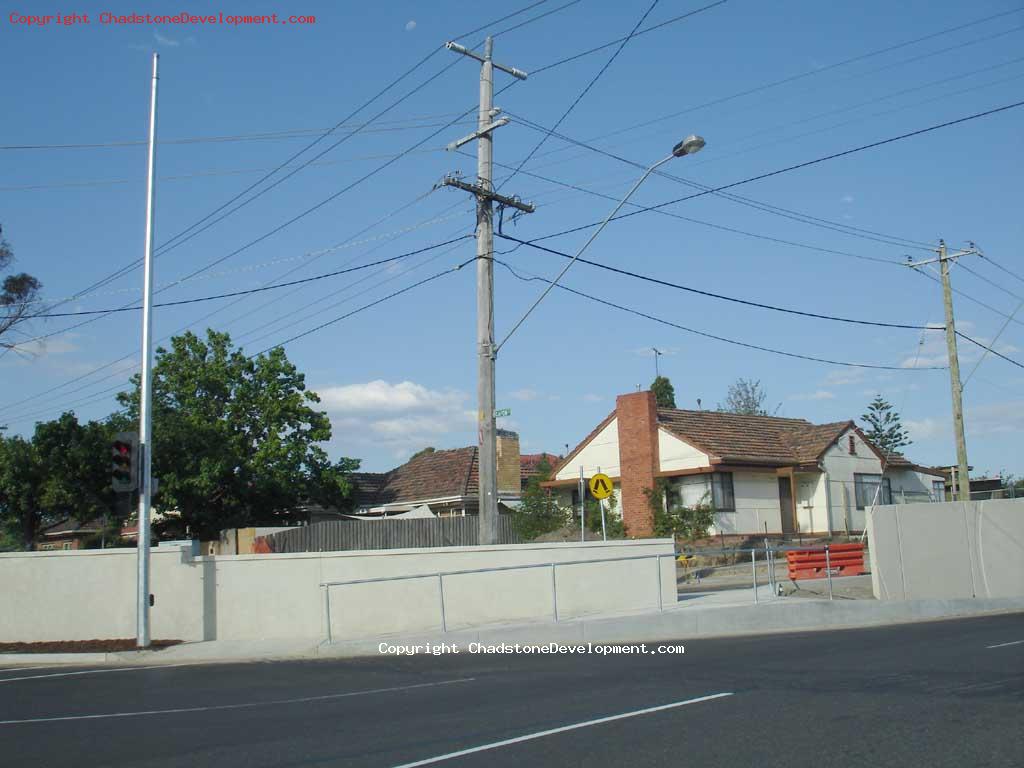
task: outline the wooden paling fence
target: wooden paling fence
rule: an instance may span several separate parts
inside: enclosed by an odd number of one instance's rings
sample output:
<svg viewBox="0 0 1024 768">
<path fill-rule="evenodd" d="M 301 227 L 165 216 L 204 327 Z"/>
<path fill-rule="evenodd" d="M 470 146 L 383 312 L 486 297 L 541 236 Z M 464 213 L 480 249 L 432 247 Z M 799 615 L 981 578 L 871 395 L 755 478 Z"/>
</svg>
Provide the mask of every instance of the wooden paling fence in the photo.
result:
<svg viewBox="0 0 1024 768">
<path fill-rule="evenodd" d="M 257 551 L 277 553 L 291 553 L 325 551 L 370 550 L 431 547 L 471 546 L 479 544 L 479 520 L 477 516 L 400 520 L 348 520 L 328 521 L 267 535 L 257 542 Z M 513 530 L 511 517 L 501 514 L 498 521 L 498 544 L 520 543 L 520 539 Z"/>
</svg>

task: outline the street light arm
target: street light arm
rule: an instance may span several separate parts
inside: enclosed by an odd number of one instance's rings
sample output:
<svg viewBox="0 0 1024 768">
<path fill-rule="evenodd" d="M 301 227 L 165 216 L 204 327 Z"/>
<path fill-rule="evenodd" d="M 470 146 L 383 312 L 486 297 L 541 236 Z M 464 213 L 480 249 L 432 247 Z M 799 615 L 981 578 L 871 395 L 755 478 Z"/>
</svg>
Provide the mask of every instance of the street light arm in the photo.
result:
<svg viewBox="0 0 1024 768">
<path fill-rule="evenodd" d="M 629 200 L 636 191 L 652 173 L 665 163 L 674 158 L 675 154 L 670 154 L 648 168 L 607 216 L 572 258 L 542 292 L 535 301 L 493 350 L 492 355 L 496 357 L 497 353 L 542 301 L 581 256 L 597 237 L 609 222 Z"/>
</svg>

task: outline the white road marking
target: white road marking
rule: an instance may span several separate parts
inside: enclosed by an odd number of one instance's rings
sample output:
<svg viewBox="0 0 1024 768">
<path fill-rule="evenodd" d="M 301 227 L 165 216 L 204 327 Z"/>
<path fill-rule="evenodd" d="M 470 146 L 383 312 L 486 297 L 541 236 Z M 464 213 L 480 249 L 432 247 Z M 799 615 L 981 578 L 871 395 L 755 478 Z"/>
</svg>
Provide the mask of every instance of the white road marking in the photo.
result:
<svg viewBox="0 0 1024 768">
<path fill-rule="evenodd" d="M 1016 640 L 1018 641 L 1013 641 L 994 645 L 986 646 L 987 649 L 992 649 L 1010 646 L 1024 644 L 1024 640 Z"/>
<path fill-rule="evenodd" d="M 308 697 L 257 702 L 144 711 L 64 716 L 0 721 L 0 725 L 11 725 L 37 723 L 131 717 L 240 709 L 331 700 L 364 695 L 404 691 L 474 681 L 474 677 L 435 682 L 356 691 Z"/>
<path fill-rule="evenodd" d="M 698 703 L 733 696 L 733 692 L 724 692 L 696 698 L 605 717 L 547 730 L 462 750 L 396 766 L 393 768 L 415 768 L 485 751 L 491 750 L 556 734 L 628 718 L 644 715 Z"/>
<path fill-rule="evenodd" d="M 71 672 L 53 673 L 48 674 L 6 678 L 0 678 L 0 683 L 52 678 L 92 674 L 141 670 L 165 668 L 172 668 L 184 666 L 189 666 L 189 664 L 181 663 L 182 664 L 137 666 L 122 668 L 107 668 L 84 670 Z"/>
</svg>

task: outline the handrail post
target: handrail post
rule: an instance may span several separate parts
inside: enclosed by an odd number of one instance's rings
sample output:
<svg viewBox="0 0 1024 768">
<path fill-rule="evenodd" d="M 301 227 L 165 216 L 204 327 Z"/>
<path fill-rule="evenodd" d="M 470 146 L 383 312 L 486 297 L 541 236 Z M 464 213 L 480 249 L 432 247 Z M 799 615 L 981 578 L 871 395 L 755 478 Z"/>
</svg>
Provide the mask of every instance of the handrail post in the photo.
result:
<svg viewBox="0 0 1024 768">
<path fill-rule="evenodd" d="M 751 549 L 752 577 L 753 581 L 753 595 L 755 604 L 758 603 L 757 587 L 758 589 L 756 571 L 756 550 L 753 546 Z"/>
<path fill-rule="evenodd" d="M 326 635 L 328 644 L 333 644 L 333 640 L 330 609 L 330 598 L 329 593 L 330 585 L 323 585 L 324 599 L 324 613 L 326 625 Z"/>
<path fill-rule="evenodd" d="M 552 602 L 553 618 L 555 623 L 559 622 L 558 608 L 557 603 L 556 564 L 552 561 L 551 568 Z"/>
<path fill-rule="evenodd" d="M 664 589 L 661 585 L 661 555 L 655 555 L 654 558 L 655 571 L 658 576 L 658 611 L 665 611 L 665 600 Z M 672 554 L 672 576 L 675 577 L 676 570 L 675 561 L 676 563 L 674 551 Z M 679 599 L 677 595 L 676 599 L 677 603 Z"/>
<path fill-rule="evenodd" d="M 833 600 L 833 588 L 830 561 L 830 548 L 827 543 L 825 547 L 826 571 L 828 584 L 829 600 Z"/>
<path fill-rule="evenodd" d="M 442 632 L 447 632 L 446 616 L 444 596 L 443 577 L 443 573 L 438 572 L 439 593 L 441 614 Z"/>
</svg>

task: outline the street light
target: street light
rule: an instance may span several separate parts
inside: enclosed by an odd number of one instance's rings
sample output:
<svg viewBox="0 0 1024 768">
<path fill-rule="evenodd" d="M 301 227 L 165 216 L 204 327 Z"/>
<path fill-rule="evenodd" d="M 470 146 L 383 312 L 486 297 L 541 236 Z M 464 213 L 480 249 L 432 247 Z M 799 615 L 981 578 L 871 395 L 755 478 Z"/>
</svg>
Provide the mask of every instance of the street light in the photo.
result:
<svg viewBox="0 0 1024 768">
<path fill-rule="evenodd" d="M 492 355 L 496 357 L 497 353 L 534 310 L 580 257 L 636 191 L 650 175 L 662 165 L 674 158 L 692 155 L 700 151 L 705 145 L 705 140 L 697 135 L 690 135 L 675 145 L 671 153 L 648 168 L 644 172 L 622 199 L 606 217 L 583 245 L 561 271 L 544 290 L 538 298 L 516 323 L 500 343 L 493 348 Z"/>
</svg>

